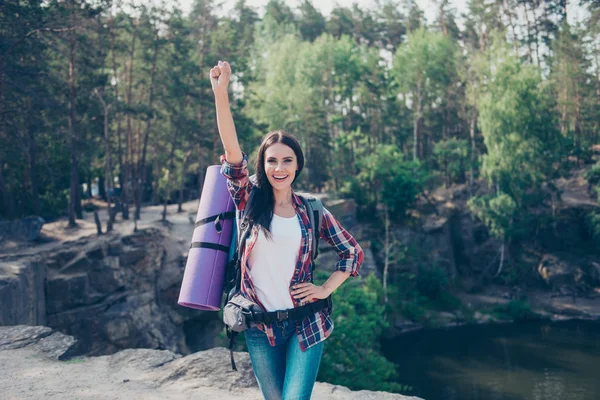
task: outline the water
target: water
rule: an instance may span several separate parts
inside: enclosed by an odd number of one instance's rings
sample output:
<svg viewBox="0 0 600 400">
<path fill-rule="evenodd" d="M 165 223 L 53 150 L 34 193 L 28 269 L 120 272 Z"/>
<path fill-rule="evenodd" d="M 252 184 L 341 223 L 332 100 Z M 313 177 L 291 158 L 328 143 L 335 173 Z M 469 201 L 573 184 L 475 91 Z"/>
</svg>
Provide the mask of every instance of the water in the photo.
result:
<svg viewBox="0 0 600 400">
<path fill-rule="evenodd" d="M 383 347 L 385 355 L 397 364 L 399 371 L 399 383 L 410 385 L 413 390 L 404 393 L 421 397 L 427 400 L 600 400 L 600 322 L 580 321 L 571 321 L 562 323 L 538 322 L 515 324 L 503 324 L 431 330 L 416 332 L 385 341 Z"/>
</svg>

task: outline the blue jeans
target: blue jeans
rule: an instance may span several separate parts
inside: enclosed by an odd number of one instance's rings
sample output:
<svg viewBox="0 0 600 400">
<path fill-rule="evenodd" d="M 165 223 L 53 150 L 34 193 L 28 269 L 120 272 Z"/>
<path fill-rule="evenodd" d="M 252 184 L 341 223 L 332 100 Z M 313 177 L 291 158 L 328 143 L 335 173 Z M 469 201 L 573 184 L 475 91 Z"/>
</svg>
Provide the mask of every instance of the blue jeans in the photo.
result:
<svg viewBox="0 0 600 400">
<path fill-rule="evenodd" d="M 303 352 L 300 347 L 296 332 L 296 322 L 285 321 L 272 324 L 275 335 L 275 346 L 270 345 L 266 334 L 254 327 L 245 331 L 245 338 L 256 378 L 265 400 L 310 400 L 311 395 L 318 371 L 323 349 L 324 342 L 320 342 Z"/>
</svg>

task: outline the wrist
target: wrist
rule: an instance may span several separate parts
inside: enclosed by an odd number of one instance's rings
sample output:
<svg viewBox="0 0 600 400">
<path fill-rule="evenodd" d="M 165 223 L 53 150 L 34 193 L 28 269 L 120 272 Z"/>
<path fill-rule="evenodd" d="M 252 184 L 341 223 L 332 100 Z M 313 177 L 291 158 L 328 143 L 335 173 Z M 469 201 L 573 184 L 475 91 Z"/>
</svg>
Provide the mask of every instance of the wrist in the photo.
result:
<svg viewBox="0 0 600 400">
<path fill-rule="evenodd" d="M 213 91 L 215 97 L 215 101 L 220 103 L 223 102 L 227 102 L 229 101 L 228 94 L 227 90 L 222 90 L 224 91 L 218 90 L 220 91 Z"/>
<path fill-rule="evenodd" d="M 334 289 L 324 284 L 323 286 L 322 284 L 322 286 L 325 291 L 327 296 L 329 296 L 333 293 Z"/>
</svg>

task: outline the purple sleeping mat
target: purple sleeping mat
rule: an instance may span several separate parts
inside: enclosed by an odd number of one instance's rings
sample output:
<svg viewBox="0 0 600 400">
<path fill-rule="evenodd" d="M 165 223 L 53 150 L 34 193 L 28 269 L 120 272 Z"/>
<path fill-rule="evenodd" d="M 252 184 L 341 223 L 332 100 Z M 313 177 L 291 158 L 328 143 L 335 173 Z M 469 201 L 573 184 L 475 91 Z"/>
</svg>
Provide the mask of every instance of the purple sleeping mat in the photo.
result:
<svg viewBox="0 0 600 400">
<path fill-rule="evenodd" d="M 220 310 L 225 275 L 232 235 L 233 223 L 235 219 L 235 206 L 227 188 L 226 178 L 220 173 L 220 165 L 208 166 L 199 204 L 191 246 L 189 251 L 178 301 L 179 305 L 202 310 L 216 311 Z"/>
</svg>

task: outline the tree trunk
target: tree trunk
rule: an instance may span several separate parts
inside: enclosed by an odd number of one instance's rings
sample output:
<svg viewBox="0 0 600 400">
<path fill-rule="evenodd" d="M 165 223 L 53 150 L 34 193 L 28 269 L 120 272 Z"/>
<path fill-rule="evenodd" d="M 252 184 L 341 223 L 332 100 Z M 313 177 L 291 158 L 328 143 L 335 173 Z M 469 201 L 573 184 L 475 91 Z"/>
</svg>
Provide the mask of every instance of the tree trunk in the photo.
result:
<svg viewBox="0 0 600 400">
<path fill-rule="evenodd" d="M 536 14 L 534 4 L 533 6 L 532 4 L 531 9 L 533 16 L 533 23 L 535 34 L 535 44 L 536 62 L 539 69 L 541 66 L 540 56 L 539 51 L 539 46 L 540 34 L 539 30 L 538 19 Z"/>
<path fill-rule="evenodd" d="M 178 208 L 177 212 L 180 213 L 184 211 L 182 207 L 183 200 L 184 196 L 185 180 L 185 173 L 187 169 L 187 165 L 189 161 L 192 152 L 188 152 L 185 157 L 183 163 L 181 171 L 181 173 L 179 181 L 180 185 L 179 186 L 179 191 Z"/>
<path fill-rule="evenodd" d="M 79 190 L 78 162 L 77 157 L 77 142 L 75 122 L 75 81 L 74 83 L 75 40 L 71 31 L 69 42 L 69 69 L 68 73 L 69 95 L 69 118 L 68 122 L 70 137 L 71 166 L 70 185 L 70 193 L 68 215 L 68 226 L 73 227 L 77 226 L 76 221 L 76 202 L 80 199 Z M 71 27 L 74 27 L 73 18 L 73 2 L 71 2 Z"/>
<path fill-rule="evenodd" d="M 117 139 L 117 152 L 119 171 L 118 178 L 121 191 L 120 197 L 121 201 L 125 198 L 126 200 L 126 195 L 124 195 L 124 188 L 126 176 L 124 172 L 125 170 L 125 166 L 123 162 L 123 155 L 121 131 L 121 121 L 122 123 L 121 115 L 118 104 L 119 100 L 119 81 L 117 68 L 115 47 L 116 37 L 114 30 L 114 19 L 111 14 L 110 22 L 111 30 L 110 35 L 111 39 L 110 43 L 112 59 L 112 64 L 113 76 L 115 80 L 115 96 L 117 107 L 115 111 L 115 116 L 117 123 L 117 129 L 116 133 Z M 128 209 L 126 210 L 121 204 L 123 218 L 128 220 Z M 114 222 L 115 215 L 111 213 L 109 216 Z"/>
<path fill-rule="evenodd" d="M 123 216 L 124 220 L 129 218 L 129 206 L 128 202 L 130 197 L 129 192 L 130 187 L 129 183 L 135 180 L 132 169 L 132 155 L 133 149 L 131 121 L 130 113 L 132 100 L 133 70 L 135 50 L 136 39 L 137 21 L 134 20 L 133 24 L 132 41 L 128 71 L 127 108 L 128 106 L 128 111 L 126 119 L 127 128 L 126 139 L 126 148 L 125 175 L 121 194 L 122 198 Z"/>
<path fill-rule="evenodd" d="M 0 192 L 2 196 L 2 204 L 3 206 L 1 215 L 3 214 L 7 218 L 15 218 L 15 206 L 13 197 L 9 187 L 6 183 L 4 167 L 4 161 L 0 158 Z"/>
<path fill-rule="evenodd" d="M 98 90 L 94 92 L 99 100 L 103 108 L 104 118 L 104 134 L 105 156 L 105 172 L 104 176 L 105 182 L 105 186 L 107 194 L 106 199 L 107 199 L 108 211 L 107 233 L 113 231 L 114 215 L 112 207 L 112 196 L 114 195 L 113 184 L 114 182 L 112 172 L 112 163 L 109 128 L 109 120 L 108 116 L 112 104 L 107 106 L 102 96 Z"/>
<path fill-rule="evenodd" d="M 384 263 L 383 280 L 384 302 L 387 306 L 388 300 L 388 293 L 387 289 L 388 285 L 389 267 L 392 249 L 390 235 L 390 220 L 388 206 L 384 206 L 384 217 L 385 237 L 384 250 L 385 258 Z"/>
<path fill-rule="evenodd" d="M 35 215 L 41 215 L 41 208 L 39 198 L 39 194 L 37 174 L 36 175 L 35 169 L 37 162 L 35 140 L 35 136 L 32 129 L 29 127 L 29 137 L 28 135 L 29 143 L 28 149 L 29 175 L 29 184 L 31 195 L 32 203 L 32 210 Z"/>
<path fill-rule="evenodd" d="M 476 104 L 474 104 L 472 113 L 470 121 L 470 130 L 471 152 L 471 156 L 469 184 L 469 198 L 473 197 L 473 189 L 474 183 L 475 167 L 477 158 L 476 145 L 476 138 L 475 136 L 476 132 L 476 128 L 478 113 Z"/>
<path fill-rule="evenodd" d="M 197 152 L 198 156 L 198 169 L 197 174 L 198 194 L 198 198 L 200 198 L 202 192 L 205 176 L 204 160 L 202 156 L 202 149 L 199 145 L 198 148 Z"/>
<path fill-rule="evenodd" d="M 518 55 L 518 39 L 517 37 L 515 25 L 513 21 L 511 5 L 509 3 L 510 0 L 504 0 L 504 5 L 506 14 L 509 20 L 509 24 L 511 27 L 512 32 L 513 36 L 513 45 L 515 53 L 515 55 Z"/>
<path fill-rule="evenodd" d="M 413 118 L 413 161 L 417 161 L 418 159 L 419 132 L 419 128 L 421 115 L 421 90 L 420 85 L 417 88 L 415 99 L 415 110 Z"/>
<path fill-rule="evenodd" d="M 175 139 L 171 143 L 171 150 L 169 156 L 169 164 L 168 177 L 163 201 L 163 205 L 162 222 L 166 221 L 167 209 L 168 201 L 170 197 L 170 190 L 171 174 L 174 168 L 174 161 Z"/>
<path fill-rule="evenodd" d="M 529 61 L 532 65 L 533 63 L 533 51 L 531 43 L 531 26 L 527 4 L 527 1 L 523 6 L 526 23 L 527 33 L 526 38 L 527 42 L 528 52 Z"/>
<path fill-rule="evenodd" d="M 2 152 L 0 152 L 0 189 L 1 201 L 0 205 L 2 206 L 0 214 L 8 218 L 14 217 L 14 204 L 10 201 L 10 197 L 9 191 L 11 190 L 7 184 L 4 172 L 4 161 Z M 0 57 L 0 140 L 4 142 L 6 136 L 6 126 L 4 120 L 4 61 L 2 57 Z"/>
<path fill-rule="evenodd" d="M 138 173 L 137 171 L 138 178 L 136 181 L 136 205 L 134 218 L 140 219 L 142 196 L 142 189 L 146 182 L 146 158 L 148 141 L 153 118 L 148 118 L 144 134 L 141 160 L 138 165 Z M 152 110 L 154 97 L 155 76 L 158 51 L 158 37 L 156 37 L 155 42 L 151 70 L 151 80 L 149 96 L 149 109 Z"/>
<path fill-rule="evenodd" d="M 94 210 L 93 212 L 95 224 L 96 224 L 97 231 L 97 235 L 99 236 L 102 235 L 102 227 L 100 219 L 97 210 Z"/>
</svg>

